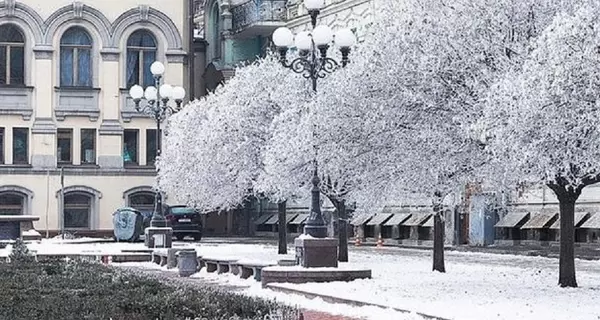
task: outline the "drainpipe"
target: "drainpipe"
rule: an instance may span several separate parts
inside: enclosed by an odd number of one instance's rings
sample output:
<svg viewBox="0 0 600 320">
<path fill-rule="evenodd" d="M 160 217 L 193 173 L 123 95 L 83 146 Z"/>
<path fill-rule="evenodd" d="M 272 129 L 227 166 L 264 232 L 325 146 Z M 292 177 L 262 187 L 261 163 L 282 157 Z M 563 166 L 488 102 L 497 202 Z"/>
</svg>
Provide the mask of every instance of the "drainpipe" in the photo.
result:
<svg viewBox="0 0 600 320">
<path fill-rule="evenodd" d="M 188 68 L 188 83 L 189 101 L 193 101 L 195 97 L 194 78 L 195 80 L 195 62 L 194 39 L 194 32 L 195 26 L 194 22 L 195 10 L 195 5 L 194 0 L 188 0 L 188 48 L 187 52 Z"/>
</svg>

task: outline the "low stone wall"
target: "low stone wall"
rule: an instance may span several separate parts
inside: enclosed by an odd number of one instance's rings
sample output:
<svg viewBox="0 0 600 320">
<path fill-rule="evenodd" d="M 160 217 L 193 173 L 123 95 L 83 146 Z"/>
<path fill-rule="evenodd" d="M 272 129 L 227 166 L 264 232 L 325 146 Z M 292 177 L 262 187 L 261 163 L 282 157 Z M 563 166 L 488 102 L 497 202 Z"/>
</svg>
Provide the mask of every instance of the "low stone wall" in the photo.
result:
<svg viewBox="0 0 600 320">
<path fill-rule="evenodd" d="M 329 268 L 312 268 L 290 267 L 268 267 L 262 269 L 261 278 L 261 282 L 263 287 L 270 283 L 300 283 L 317 282 L 352 281 L 358 279 L 367 279 L 372 277 L 372 272 L 368 269 L 351 269 Z"/>
</svg>

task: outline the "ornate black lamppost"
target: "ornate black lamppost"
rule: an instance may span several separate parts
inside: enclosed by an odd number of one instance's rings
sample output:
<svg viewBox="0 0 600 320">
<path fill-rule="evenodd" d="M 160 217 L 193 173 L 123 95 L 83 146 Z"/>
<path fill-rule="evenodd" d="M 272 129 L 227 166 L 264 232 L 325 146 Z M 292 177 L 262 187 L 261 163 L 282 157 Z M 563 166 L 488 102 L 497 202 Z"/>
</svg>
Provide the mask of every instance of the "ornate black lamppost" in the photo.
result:
<svg viewBox="0 0 600 320">
<path fill-rule="evenodd" d="M 276 29 L 273 35 L 273 42 L 277 46 L 280 56 L 280 60 L 283 66 L 301 74 L 312 82 L 312 89 L 316 92 L 318 78 L 324 78 L 327 74 L 336 70 L 341 65 L 334 59 L 327 56 L 329 47 L 333 42 L 340 50 L 342 55 L 341 66 L 346 66 L 351 48 L 356 43 L 356 37 L 350 29 L 343 29 L 333 34 L 332 29 L 325 25 L 317 25 L 317 19 L 324 4 L 324 0 L 305 0 L 304 4 L 308 11 L 311 18 L 312 32 L 301 32 L 294 36 L 291 30 L 285 27 Z M 320 208 L 320 192 L 319 188 L 320 180 L 318 174 L 318 164 L 315 156 L 312 183 L 312 189 L 311 212 L 304 229 L 304 233 L 315 238 L 327 238 L 327 229 Z M 287 58 L 287 52 L 294 45 L 299 52 L 299 56 L 290 62 Z"/>
<path fill-rule="evenodd" d="M 154 77 L 155 85 L 147 87 L 146 89 L 139 85 L 132 86 L 129 93 L 135 104 L 135 107 L 138 112 L 152 116 L 156 123 L 156 160 L 160 156 L 161 150 L 161 122 L 169 116 L 179 110 L 186 93 L 183 87 L 173 87 L 168 84 L 160 84 L 165 70 L 164 66 L 161 62 L 157 61 L 151 65 L 150 70 Z M 150 227 L 145 230 L 145 245 L 152 248 L 157 247 L 171 248 L 172 240 L 172 230 L 168 225 L 163 213 L 162 195 L 157 186 L 155 202 L 155 209 L 151 220 Z M 146 106 L 140 106 L 141 98 L 145 98 L 146 102 Z M 171 106 L 173 101 L 176 106 Z"/>
</svg>

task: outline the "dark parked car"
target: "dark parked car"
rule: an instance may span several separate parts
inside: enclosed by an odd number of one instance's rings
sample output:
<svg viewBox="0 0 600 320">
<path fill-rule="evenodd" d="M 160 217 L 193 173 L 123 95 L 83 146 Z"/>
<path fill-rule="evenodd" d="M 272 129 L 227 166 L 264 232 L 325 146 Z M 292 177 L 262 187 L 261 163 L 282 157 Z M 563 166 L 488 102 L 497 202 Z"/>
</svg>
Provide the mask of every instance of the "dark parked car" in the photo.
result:
<svg viewBox="0 0 600 320">
<path fill-rule="evenodd" d="M 198 210 L 182 205 L 174 205 L 168 207 L 165 211 L 165 216 L 169 224 L 173 229 L 173 234 L 179 241 L 183 240 L 185 236 L 191 236 L 195 241 L 199 241 L 202 236 L 202 218 L 201 214 Z"/>
</svg>

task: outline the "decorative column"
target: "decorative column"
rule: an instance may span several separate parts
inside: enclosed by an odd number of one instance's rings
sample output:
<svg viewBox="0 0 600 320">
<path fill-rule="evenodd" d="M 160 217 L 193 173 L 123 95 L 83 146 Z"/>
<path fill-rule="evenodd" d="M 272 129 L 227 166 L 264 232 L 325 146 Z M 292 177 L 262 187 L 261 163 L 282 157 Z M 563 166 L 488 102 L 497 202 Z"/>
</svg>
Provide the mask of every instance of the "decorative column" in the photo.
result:
<svg viewBox="0 0 600 320">
<path fill-rule="evenodd" d="M 35 73 L 32 76 L 32 84 L 35 88 L 33 96 L 34 116 L 35 116 L 31 132 L 31 145 L 35 147 L 31 157 L 31 165 L 35 168 L 56 168 L 56 124 L 53 119 L 53 113 L 54 105 L 57 100 L 54 96 L 53 87 L 54 83 L 53 79 L 43 82 L 38 80 L 45 79 L 49 79 L 48 75 L 56 74 L 53 71 L 53 60 L 54 49 L 49 46 L 37 46 L 33 48 L 34 54 Z"/>
<path fill-rule="evenodd" d="M 103 71 L 99 79 L 102 90 L 100 98 L 102 113 L 102 122 L 99 131 L 97 147 L 98 152 L 97 159 L 99 166 L 105 168 L 123 168 L 122 147 L 122 140 L 123 128 L 119 120 L 122 105 L 125 101 L 126 93 L 120 93 L 120 80 L 115 83 L 115 79 L 120 79 L 119 65 L 120 51 L 116 48 L 109 48 L 101 50 L 102 63 L 101 61 Z"/>
</svg>

